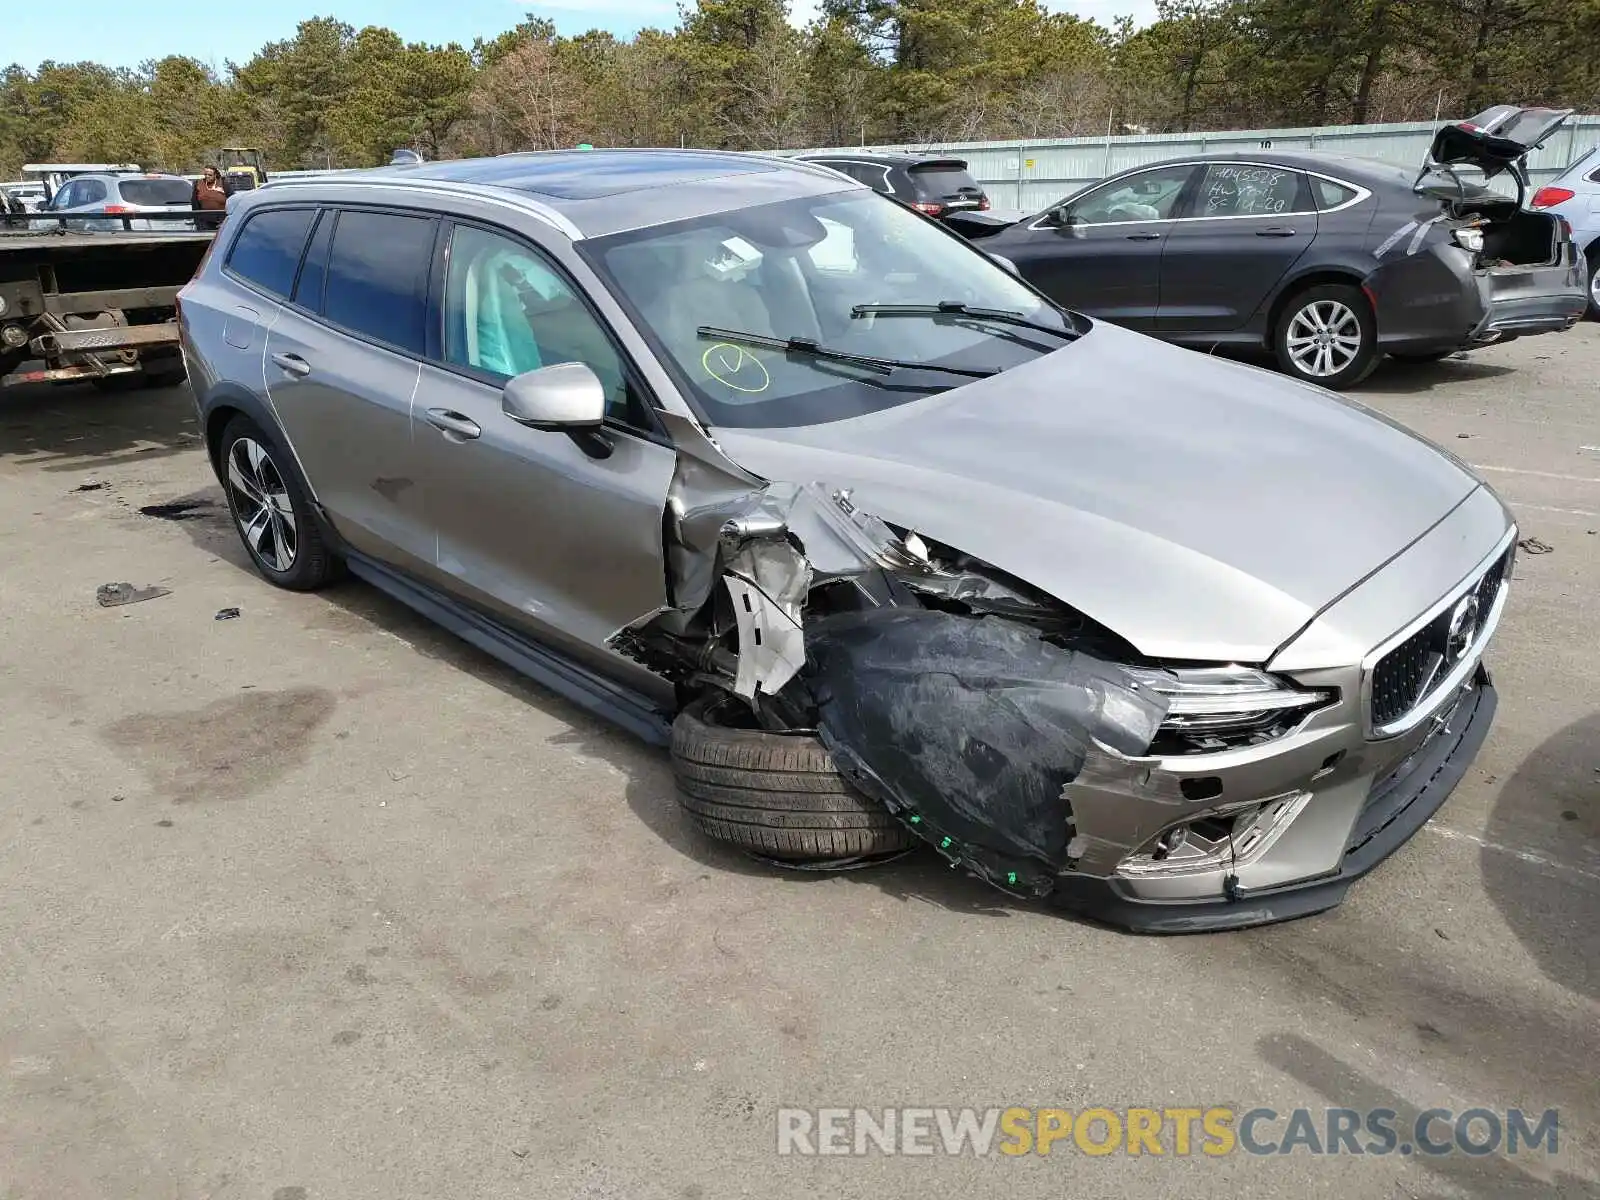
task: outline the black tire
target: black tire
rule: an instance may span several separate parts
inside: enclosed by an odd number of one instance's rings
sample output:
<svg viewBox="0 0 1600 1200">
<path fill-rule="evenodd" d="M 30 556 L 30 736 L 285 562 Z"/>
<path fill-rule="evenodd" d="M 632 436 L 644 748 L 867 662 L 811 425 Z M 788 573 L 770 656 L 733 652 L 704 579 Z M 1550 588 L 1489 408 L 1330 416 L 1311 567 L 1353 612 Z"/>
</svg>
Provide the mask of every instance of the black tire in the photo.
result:
<svg viewBox="0 0 1600 1200">
<path fill-rule="evenodd" d="M 186 365 L 181 356 L 169 356 L 143 363 L 142 386 L 148 388 L 158 388 L 181 385 L 187 378 Z"/>
<path fill-rule="evenodd" d="M 318 589 L 337 577 L 341 565 L 328 546 L 313 509 L 280 442 L 243 414 L 233 417 L 223 431 L 217 452 L 230 515 L 255 568 L 271 583 L 286 590 L 307 591 Z M 277 503 L 279 515 L 285 502 L 292 517 L 292 527 L 285 532 L 282 517 L 269 515 L 267 536 L 255 544 L 244 530 L 252 514 L 246 512 L 247 493 L 231 481 L 229 467 L 235 453 L 250 457 L 247 442 L 262 448 L 271 471 L 258 467 L 258 478 L 269 485 L 262 491 Z"/>
<path fill-rule="evenodd" d="M 692 703 L 679 714 L 672 728 L 672 758 L 682 806 L 693 824 L 710 838 L 770 858 L 795 862 L 856 859 L 902 852 L 915 844 L 912 835 L 884 808 L 849 788 L 820 740 L 813 735 L 777 734 L 753 728 L 739 728 L 719 717 L 734 715 L 733 702 L 718 697 Z"/>
<path fill-rule="evenodd" d="M 1314 285 L 1291 296 L 1283 307 L 1273 331 L 1273 347 L 1279 367 L 1286 374 L 1321 387 L 1338 390 L 1352 386 L 1370 374 L 1379 361 L 1375 319 L 1365 295 L 1356 286 L 1330 283 Z M 1359 342 L 1353 347 L 1329 347 L 1336 361 L 1348 351 L 1352 354 L 1343 365 L 1327 374 L 1318 374 L 1296 359 L 1304 350 L 1298 346 L 1293 354 L 1290 345 L 1291 330 L 1298 332 L 1297 322 L 1304 313 L 1309 320 L 1318 313 L 1335 311 L 1333 306 L 1340 306 L 1353 319 Z M 1349 329 L 1348 322 L 1340 328 Z"/>
<path fill-rule="evenodd" d="M 92 386 L 98 391 L 110 394 L 118 394 L 130 392 L 144 386 L 144 376 L 138 372 L 125 372 L 106 376 L 93 377 L 90 381 Z"/>
<path fill-rule="evenodd" d="M 1428 364 L 1440 362 L 1459 351 L 1452 349 L 1417 353 L 1405 352 L 1390 352 L 1390 357 L 1397 361 L 1412 364 Z"/>
<path fill-rule="evenodd" d="M 1600 322 L 1600 243 L 1596 243 L 1587 250 L 1588 272 L 1588 284 L 1589 304 L 1587 312 L 1587 319 Z"/>
</svg>

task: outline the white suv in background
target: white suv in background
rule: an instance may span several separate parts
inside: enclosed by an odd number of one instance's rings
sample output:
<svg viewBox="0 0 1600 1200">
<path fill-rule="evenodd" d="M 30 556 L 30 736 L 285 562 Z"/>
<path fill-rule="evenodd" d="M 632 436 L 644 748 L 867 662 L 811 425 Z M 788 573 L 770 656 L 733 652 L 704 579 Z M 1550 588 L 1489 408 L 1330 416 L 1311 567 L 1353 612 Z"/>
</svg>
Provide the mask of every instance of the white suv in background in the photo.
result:
<svg viewBox="0 0 1600 1200">
<path fill-rule="evenodd" d="M 1532 201 L 1532 207 L 1562 215 L 1572 227 L 1574 242 L 1586 253 L 1589 273 L 1589 319 L 1600 320 L 1600 143 L 1576 160 L 1559 176 L 1537 192 Z"/>
</svg>

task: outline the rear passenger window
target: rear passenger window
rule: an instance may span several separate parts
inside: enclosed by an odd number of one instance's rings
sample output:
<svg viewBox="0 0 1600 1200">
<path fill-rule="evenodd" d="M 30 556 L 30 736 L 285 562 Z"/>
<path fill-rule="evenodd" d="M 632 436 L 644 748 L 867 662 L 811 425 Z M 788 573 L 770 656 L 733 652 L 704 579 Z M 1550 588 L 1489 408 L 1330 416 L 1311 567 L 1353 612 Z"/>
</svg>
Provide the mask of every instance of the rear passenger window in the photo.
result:
<svg viewBox="0 0 1600 1200">
<path fill-rule="evenodd" d="M 340 211 L 329 257 L 322 313 L 330 321 L 411 354 L 424 354 L 427 294 L 436 223 L 434 219 L 354 210 Z"/>
<path fill-rule="evenodd" d="M 1311 200 L 1305 189 L 1306 177 L 1295 171 L 1274 167 L 1232 163 L 1212 163 L 1207 165 L 1194 206 L 1194 217 L 1223 217 L 1270 216 L 1311 210 Z"/>
<path fill-rule="evenodd" d="M 254 214 L 244 225 L 234 242 L 225 265 L 228 271 L 274 295 L 287 298 L 293 286 L 300 259 L 316 210 L 308 208 L 268 210 Z"/>
<path fill-rule="evenodd" d="M 1312 182 L 1318 206 L 1321 211 L 1328 211 L 1348 202 L 1358 194 L 1354 189 L 1329 180 L 1313 177 Z"/>
<path fill-rule="evenodd" d="M 335 210 L 323 210 L 307 252 L 293 296 L 294 303 L 313 312 L 320 312 L 321 308 L 329 249 L 337 214 Z"/>
</svg>

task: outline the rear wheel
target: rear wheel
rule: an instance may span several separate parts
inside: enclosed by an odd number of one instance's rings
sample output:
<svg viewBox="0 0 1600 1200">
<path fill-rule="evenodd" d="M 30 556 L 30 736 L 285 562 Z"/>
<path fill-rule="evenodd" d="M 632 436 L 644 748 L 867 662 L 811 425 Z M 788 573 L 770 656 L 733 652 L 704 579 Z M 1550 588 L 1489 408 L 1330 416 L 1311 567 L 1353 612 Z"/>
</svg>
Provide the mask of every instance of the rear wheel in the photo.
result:
<svg viewBox="0 0 1600 1200">
<path fill-rule="evenodd" d="M 245 415 L 233 417 L 222 434 L 219 457 L 228 506 L 244 545 L 258 571 L 270 582 L 287 590 L 312 591 L 335 578 L 339 563 L 326 544 L 310 503 L 287 464 L 287 455 L 267 433 Z"/>
<path fill-rule="evenodd" d="M 1589 248 L 1587 255 L 1589 276 L 1588 287 L 1589 298 L 1588 319 L 1600 322 L 1600 242 Z"/>
<path fill-rule="evenodd" d="M 1278 363 L 1283 372 L 1323 387 L 1341 389 L 1359 382 L 1369 374 L 1378 361 L 1376 325 L 1367 299 L 1357 287 L 1343 284 L 1318 284 L 1293 296 L 1283 309 L 1274 332 L 1274 349 Z"/>
</svg>

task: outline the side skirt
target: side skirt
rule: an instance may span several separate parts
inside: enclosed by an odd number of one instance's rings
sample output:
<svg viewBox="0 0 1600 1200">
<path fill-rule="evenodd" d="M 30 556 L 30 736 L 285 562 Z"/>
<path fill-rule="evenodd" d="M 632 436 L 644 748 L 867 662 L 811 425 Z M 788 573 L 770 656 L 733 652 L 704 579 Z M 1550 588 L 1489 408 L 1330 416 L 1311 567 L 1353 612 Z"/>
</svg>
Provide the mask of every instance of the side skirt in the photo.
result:
<svg viewBox="0 0 1600 1200">
<path fill-rule="evenodd" d="M 501 662 L 594 715 L 619 726 L 650 744 L 665 747 L 671 744 L 671 715 L 663 712 L 634 691 L 605 678 L 549 648 L 534 643 L 456 601 L 372 559 L 346 550 L 346 562 L 351 573 Z"/>
</svg>

